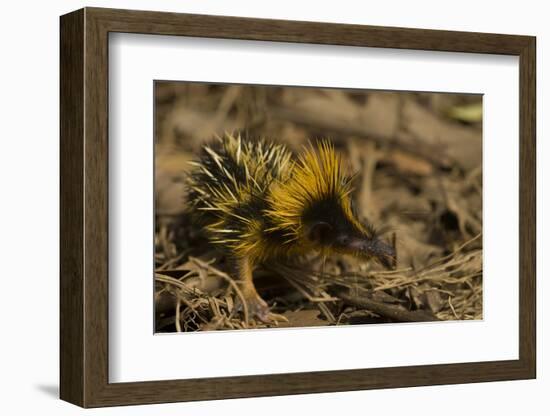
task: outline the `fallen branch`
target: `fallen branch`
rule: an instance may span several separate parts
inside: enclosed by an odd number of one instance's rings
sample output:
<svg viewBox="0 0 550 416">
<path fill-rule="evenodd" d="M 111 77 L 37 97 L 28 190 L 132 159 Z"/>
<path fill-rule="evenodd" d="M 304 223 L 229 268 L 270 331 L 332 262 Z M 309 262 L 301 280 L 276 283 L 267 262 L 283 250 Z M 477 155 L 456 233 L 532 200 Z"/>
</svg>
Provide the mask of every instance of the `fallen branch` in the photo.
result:
<svg viewBox="0 0 550 416">
<path fill-rule="evenodd" d="M 347 304 L 366 309 L 379 315 L 400 322 L 420 322 L 437 321 L 441 320 L 430 312 L 422 310 L 410 311 L 399 305 L 394 305 L 382 302 L 372 300 L 367 297 L 358 297 L 352 296 L 344 289 L 336 291 L 337 296 L 343 300 Z"/>
</svg>

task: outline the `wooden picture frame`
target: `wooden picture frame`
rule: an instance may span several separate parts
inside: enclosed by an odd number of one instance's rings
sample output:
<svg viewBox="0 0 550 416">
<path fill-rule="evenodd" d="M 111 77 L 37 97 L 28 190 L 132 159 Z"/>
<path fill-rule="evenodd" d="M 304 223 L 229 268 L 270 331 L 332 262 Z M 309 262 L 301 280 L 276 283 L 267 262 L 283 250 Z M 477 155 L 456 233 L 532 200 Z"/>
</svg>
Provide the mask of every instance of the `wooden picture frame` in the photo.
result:
<svg viewBox="0 0 550 416">
<path fill-rule="evenodd" d="M 85 407 L 91 407 L 342 391 L 536 378 L 535 276 L 536 253 L 535 112 L 535 37 L 337 24 L 91 8 L 84 8 L 61 17 L 61 190 L 60 345 L 61 399 Z M 215 38 L 271 41 L 509 55 L 519 56 L 520 76 L 520 177 L 519 360 L 297 373 L 128 383 L 109 383 L 108 374 L 108 87 L 108 36 L 109 32 L 119 32 Z"/>
</svg>

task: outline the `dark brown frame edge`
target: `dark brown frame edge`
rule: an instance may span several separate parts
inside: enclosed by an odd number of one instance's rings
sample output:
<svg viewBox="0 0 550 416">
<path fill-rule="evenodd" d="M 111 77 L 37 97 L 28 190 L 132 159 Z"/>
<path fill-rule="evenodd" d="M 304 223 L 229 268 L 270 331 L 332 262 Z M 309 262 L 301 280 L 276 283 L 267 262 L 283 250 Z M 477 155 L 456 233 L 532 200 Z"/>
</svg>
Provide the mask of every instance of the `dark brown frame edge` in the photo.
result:
<svg viewBox="0 0 550 416">
<path fill-rule="evenodd" d="M 85 407 L 169 402 L 340 391 L 524 379 L 536 378 L 535 231 L 536 212 L 535 207 L 535 98 L 535 37 L 523 36 L 304 22 L 92 8 L 84 8 L 61 17 L 61 83 L 60 100 L 61 112 L 60 279 L 60 395 L 63 400 Z M 520 203 L 519 360 L 300 373 L 127 383 L 108 383 L 108 36 L 108 32 L 118 32 L 359 46 L 513 55 L 520 56 Z"/>
</svg>

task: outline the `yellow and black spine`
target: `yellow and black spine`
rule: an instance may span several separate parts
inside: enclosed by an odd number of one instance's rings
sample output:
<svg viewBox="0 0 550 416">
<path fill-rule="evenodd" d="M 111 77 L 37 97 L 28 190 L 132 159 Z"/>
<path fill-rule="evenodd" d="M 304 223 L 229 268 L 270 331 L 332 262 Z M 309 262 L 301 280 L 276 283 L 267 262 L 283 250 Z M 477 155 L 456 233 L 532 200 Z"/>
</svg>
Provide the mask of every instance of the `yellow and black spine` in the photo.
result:
<svg viewBox="0 0 550 416">
<path fill-rule="evenodd" d="M 385 264 L 391 264 L 395 254 L 393 248 L 379 240 L 371 226 L 359 221 L 353 210 L 351 195 L 353 190 L 351 176 L 345 172 L 341 159 L 330 142 L 325 140 L 305 147 L 299 156 L 294 156 L 286 146 L 265 140 L 254 141 L 225 133 L 213 143 L 204 146 L 198 160 L 193 163 L 194 168 L 188 179 L 190 207 L 206 231 L 211 241 L 226 248 L 235 256 L 249 259 L 253 264 L 268 258 L 300 254 L 315 249 L 346 253 L 368 258 L 374 258 Z"/>
</svg>

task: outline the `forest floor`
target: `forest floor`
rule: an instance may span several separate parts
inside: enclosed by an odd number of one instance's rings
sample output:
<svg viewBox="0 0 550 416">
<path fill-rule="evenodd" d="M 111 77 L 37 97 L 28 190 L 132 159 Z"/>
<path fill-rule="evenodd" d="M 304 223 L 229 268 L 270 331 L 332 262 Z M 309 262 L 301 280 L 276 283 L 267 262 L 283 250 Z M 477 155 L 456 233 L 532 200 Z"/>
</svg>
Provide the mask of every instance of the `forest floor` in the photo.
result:
<svg viewBox="0 0 550 416">
<path fill-rule="evenodd" d="M 255 273 L 256 288 L 275 313 L 283 315 L 288 322 L 277 323 L 278 327 L 286 327 L 445 320 L 482 319 L 482 108 L 480 95 L 394 92 L 286 87 L 273 87 L 156 82 L 155 205 L 155 302 L 156 332 L 163 332 L 255 328 L 270 326 L 235 310 L 236 282 L 226 268 L 227 259 L 209 243 L 205 235 L 191 223 L 185 212 L 186 202 L 185 177 L 202 144 L 225 132 L 242 132 L 253 137 L 277 138 L 295 152 L 312 139 L 329 137 L 351 171 L 358 173 L 357 187 L 353 196 L 361 216 L 386 231 L 387 240 L 396 242 L 397 267 L 390 271 L 348 256 L 321 257 L 316 253 L 286 262 L 276 261 L 264 263 Z"/>
</svg>

